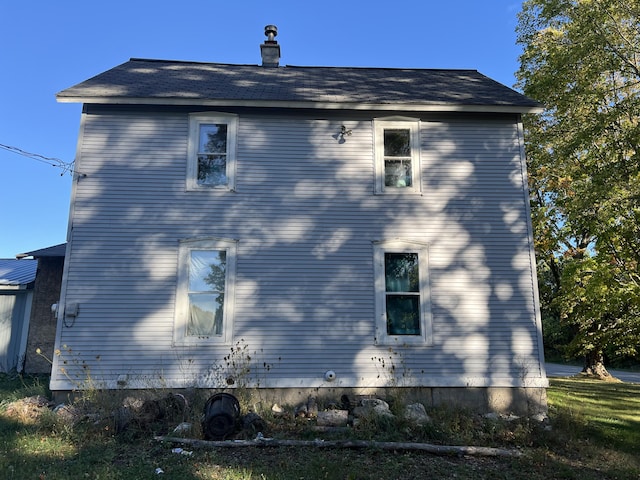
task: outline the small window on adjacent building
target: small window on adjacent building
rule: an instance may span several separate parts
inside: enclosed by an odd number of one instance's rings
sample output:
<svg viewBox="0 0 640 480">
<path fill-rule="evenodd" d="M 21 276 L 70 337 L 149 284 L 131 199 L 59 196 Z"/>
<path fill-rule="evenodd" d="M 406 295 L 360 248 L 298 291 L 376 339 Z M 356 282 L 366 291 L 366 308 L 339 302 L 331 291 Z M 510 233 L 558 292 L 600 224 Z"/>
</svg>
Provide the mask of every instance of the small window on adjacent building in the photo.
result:
<svg viewBox="0 0 640 480">
<path fill-rule="evenodd" d="M 236 242 L 231 240 L 213 239 L 189 240 L 181 242 L 179 253 L 179 263 L 175 337 L 176 343 L 223 343 L 228 344 L 231 340 L 233 317 L 233 304 L 235 277 Z"/>
<path fill-rule="evenodd" d="M 376 297 L 376 344 L 429 344 L 431 340 L 431 320 L 428 279 L 428 250 L 426 245 L 416 242 L 393 241 L 389 242 L 375 242 L 374 247 L 374 262 Z"/>
<path fill-rule="evenodd" d="M 189 145 L 188 159 L 187 186 L 189 190 L 208 189 L 216 189 L 233 190 L 235 186 L 235 169 L 237 117 L 229 114 L 199 114 L 190 116 Z"/>
<path fill-rule="evenodd" d="M 375 136 L 376 180 L 375 193 L 402 192 L 419 193 L 421 190 L 419 142 L 419 120 L 397 120 L 375 120 Z"/>
</svg>

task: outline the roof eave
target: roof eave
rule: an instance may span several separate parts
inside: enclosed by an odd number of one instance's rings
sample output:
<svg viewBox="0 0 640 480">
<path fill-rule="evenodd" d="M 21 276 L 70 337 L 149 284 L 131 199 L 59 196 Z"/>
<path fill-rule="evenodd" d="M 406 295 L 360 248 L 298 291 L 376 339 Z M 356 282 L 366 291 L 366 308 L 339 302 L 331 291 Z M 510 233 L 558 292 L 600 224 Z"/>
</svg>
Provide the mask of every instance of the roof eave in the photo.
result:
<svg viewBox="0 0 640 480">
<path fill-rule="evenodd" d="M 5 283 L 0 282 L 0 290 L 25 290 L 28 288 L 28 284 Z"/>
<path fill-rule="evenodd" d="M 74 103 L 120 105 L 162 105 L 177 106 L 196 105 L 218 107 L 248 107 L 333 110 L 396 111 L 437 112 L 509 113 L 541 113 L 544 109 L 538 106 L 516 105 L 487 105 L 435 103 L 431 104 L 399 103 L 385 103 L 325 102 L 266 100 L 236 100 L 189 98 L 158 98 L 67 96 L 58 95 L 56 98 L 59 103 Z"/>
</svg>

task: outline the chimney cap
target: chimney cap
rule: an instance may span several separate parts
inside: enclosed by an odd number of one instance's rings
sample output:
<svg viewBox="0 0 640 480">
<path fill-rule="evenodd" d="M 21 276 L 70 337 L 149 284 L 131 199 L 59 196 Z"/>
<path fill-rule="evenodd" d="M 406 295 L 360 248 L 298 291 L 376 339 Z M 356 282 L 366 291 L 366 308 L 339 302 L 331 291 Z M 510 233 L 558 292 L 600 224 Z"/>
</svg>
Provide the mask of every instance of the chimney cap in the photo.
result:
<svg viewBox="0 0 640 480">
<path fill-rule="evenodd" d="M 276 41 L 274 40 L 277 35 L 277 26 L 273 25 L 268 25 L 264 27 L 265 29 L 265 36 L 267 36 L 269 42 Z"/>
</svg>

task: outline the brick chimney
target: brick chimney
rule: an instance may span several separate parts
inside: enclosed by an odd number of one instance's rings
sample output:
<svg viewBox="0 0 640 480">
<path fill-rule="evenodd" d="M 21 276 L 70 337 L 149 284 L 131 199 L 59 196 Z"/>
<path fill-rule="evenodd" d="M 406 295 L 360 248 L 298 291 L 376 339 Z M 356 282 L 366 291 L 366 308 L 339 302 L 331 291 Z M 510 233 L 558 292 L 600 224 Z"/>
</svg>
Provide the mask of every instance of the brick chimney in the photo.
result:
<svg viewBox="0 0 640 480">
<path fill-rule="evenodd" d="M 267 38 L 264 43 L 260 45 L 261 49 L 262 63 L 263 67 L 279 67 L 280 51 L 280 47 L 275 39 L 277 35 L 277 27 L 274 25 L 267 25 L 265 28 L 265 34 Z"/>
</svg>

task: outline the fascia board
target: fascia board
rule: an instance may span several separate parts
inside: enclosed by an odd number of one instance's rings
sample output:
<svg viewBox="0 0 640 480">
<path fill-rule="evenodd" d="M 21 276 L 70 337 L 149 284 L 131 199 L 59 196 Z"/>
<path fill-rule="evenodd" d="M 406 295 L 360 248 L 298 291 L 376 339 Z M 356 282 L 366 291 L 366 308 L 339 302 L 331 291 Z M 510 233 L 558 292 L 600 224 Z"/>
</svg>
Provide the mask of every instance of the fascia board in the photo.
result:
<svg viewBox="0 0 640 480">
<path fill-rule="evenodd" d="M 180 106 L 191 105 L 225 107 L 249 107 L 303 109 L 336 110 L 385 111 L 447 112 L 511 113 L 540 113 L 544 111 L 543 107 L 531 106 L 485 105 L 461 105 L 441 104 L 404 104 L 400 103 L 388 104 L 380 104 L 333 102 L 309 102 L 287 101 L 257 100 L 219 100 L 192 98 L 146 98 L 124 97 L 106 97 L 56 96 L 57 102 L 62 103 L 105 104 L 114 105 L 167 105 Z"/>
</svg>

